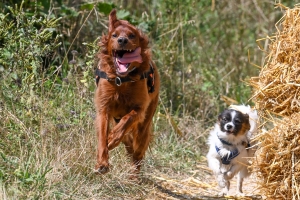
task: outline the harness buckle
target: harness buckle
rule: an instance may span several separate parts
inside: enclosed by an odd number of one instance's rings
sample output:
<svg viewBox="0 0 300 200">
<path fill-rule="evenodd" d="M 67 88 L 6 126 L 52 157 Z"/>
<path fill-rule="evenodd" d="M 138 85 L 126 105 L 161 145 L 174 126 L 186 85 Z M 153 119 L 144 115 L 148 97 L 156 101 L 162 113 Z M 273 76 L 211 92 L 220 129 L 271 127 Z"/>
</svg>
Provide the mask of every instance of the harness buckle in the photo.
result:
<svg viewBox="0 0 300 200">
<path fill-rule="evenodd" d="M 122 84 L 121 78 L 120 77 L 116 77 L 115 79 L 115 83 L 117 86 L 121 86 Z"/>
</svg>

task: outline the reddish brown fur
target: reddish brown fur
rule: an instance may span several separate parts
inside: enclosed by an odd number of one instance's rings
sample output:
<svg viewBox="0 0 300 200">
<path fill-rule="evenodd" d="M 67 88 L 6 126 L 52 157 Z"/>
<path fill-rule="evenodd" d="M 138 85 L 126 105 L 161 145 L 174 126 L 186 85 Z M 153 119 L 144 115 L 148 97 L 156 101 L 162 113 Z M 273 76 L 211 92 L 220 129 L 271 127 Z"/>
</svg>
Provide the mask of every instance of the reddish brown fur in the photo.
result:
<svg viewBox="0 0 300 200">
<path fill-rule="evenodd" d="M 116 38 L 111 36 L 116 33 L 119 36 L 129 38 L 129 34 L 133 34 L 137 37 L 130 39 L 126 47 L 128 49 L 134 49 L 138 47 L 142 49 L 141 55 L 143 60 L 141 64 L 133 62 L 129 68 L 133 68 L 133 64 L 137 69 L 126 75 L 136 82 L 129 82 L 123 83 L 120 87 L 104 79 L 100 79 L 95 94 L 95 105 L 97 113 L 95 124 L 98 138 L 97 163 L 95 167 L 98 172 L 103 173 L 108 172 L 109 166 L 109 158 L 108 151 L 118 146 L 120 142 L 124 143 L 127 151 L 131 158 L 137 172 L 139 172 L 141 162 L 149 145 L 151 138 L 151 123 L 158 103 L 159 87 L 159 77 L 157 68 L 151 60 L 151 54 L 148 45 L 148 38 L 141 32 L 128 22 L 123 20 L 116 19 L 116 11 L 114 10 L 110 13 L 109 20 L 109 29 L 108 35 L 103 35 L 100 43 L 101 49 L 99 56 L 100 60 L 98 66 L 100 70 L 105 71 L 109 78 L 122 77 L 117 74 L 112 55 L 112 50 L 120 48 Z M 141 74 L 150 70 L 150 62 L 154 68 L 154 73 L 155 81 L 154 86 L 155 88 L 153 93 L 148 93 L 147 79 L 139 80 Z M 121 118 L 118 124 L 114 123 L 114 118 Z"/>
</svg>

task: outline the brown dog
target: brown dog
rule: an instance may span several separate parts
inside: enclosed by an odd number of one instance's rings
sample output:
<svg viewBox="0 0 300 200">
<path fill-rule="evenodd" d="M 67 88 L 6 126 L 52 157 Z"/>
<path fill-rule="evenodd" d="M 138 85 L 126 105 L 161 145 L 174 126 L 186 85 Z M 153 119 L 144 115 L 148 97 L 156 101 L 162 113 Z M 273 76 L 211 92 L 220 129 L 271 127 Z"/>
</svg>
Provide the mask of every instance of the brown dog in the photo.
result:
<svg viewBox="0 0 300 200">
<path fill-rule="evenodd" d="M 103 35 L 100 42 L 101 49 L 99 55 L 100 60 L 96 72 L 96 77 L 97 87 L 95 95 L 95 105 L 97 114 L 96 119 L 96 129 L 98 138 L 98 142 L 96 171 L 103 174 L 109 171 L 109 158 L 108 151 L 118 146 L 120 142 L 124 143 L 127 151 L 132 160 L 136 174 L 140 171 L 140 165 L 151 140 L 151 131 L 152 119 L 158 103 L 159 89 L 159 76 L 157 68 L 151 59 L 151 53 L 148 44 L 148 38 L 140 31 L 127 21 L 117 19 L 115 9 L 109 14 L 109 24 L 108 35 Z"/>
</svg>

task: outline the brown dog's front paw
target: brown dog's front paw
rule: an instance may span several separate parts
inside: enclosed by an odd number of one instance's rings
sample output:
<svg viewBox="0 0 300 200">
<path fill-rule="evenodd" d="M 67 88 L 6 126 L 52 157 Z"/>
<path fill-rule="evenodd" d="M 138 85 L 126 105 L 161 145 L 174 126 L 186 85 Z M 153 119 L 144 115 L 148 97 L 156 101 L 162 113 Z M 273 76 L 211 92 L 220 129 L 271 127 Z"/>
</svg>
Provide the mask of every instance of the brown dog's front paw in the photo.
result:
<svg viewBox="0 0 300 200">
<path fill-rule="evenodd" d="M 122 137 L 119 136 L 119 135 L 111 133 L 110 135 L 109 133 L 108 142 L 108 149 L 111 150 L 118 146 L 120 144 Z"/>
<path fill-rule="evenodd" d="M 108 172 L 109 172 L 109 167 L 107 166 L 101 166 L 97 168 L 96 166 L 95 173 L 97 173 L 104 174 Z"/>
</svg>

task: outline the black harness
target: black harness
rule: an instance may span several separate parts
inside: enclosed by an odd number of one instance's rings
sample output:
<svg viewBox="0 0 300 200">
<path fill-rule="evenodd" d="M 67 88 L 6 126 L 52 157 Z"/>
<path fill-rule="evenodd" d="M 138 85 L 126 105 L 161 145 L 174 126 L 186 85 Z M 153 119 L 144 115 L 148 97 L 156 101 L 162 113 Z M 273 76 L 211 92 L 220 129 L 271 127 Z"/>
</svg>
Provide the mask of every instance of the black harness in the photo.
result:
<svg viewBox="0 0 300 200">
<path fill-rule="evenodd" d="M 222 164 L 227 165 L 229 165 L 232 159 L 233 159 L 239 155 L 239 152 L 237 148 L 233 149 L 235 150 L 230 151 L 230 154 L 224 157 L 221 157 L 220 153 L 219 153 L 221 149 L 219 147 L 215 146 L 215 148 L 218 154 L 220 155 Z"/>
<path fill-rule="evenodd" d="M 96 84 L 98 85 L 100 78 L 106 79 L 107 81 L 112 82 L 116 85 L 121 87 L 122 83 L 129 82 L 136 82 L 129 77 L 130 76 L 123 77 L 109 78 L 105 72 L 97 68 L 95 71 L 96 79 Z M 149 93 L 153 93 L 154 91 L 154 68 L 151 63 L 150 66 L 150 70 L 147 72 L 142 73 L 139 80 L 147 79 L 147 85 L 149 89 L 148 91 Z"/>
<path fill-rule="evenodd" d="M 216 145 L 215 144 L 215 148 L 218 154 L 220 155 L 222 164 L 227 165 L 229 165 L 232 159 L 233 159 L 239 155 L 240 153 L 237 148 L 234 149 L 230 151 L 229 155 L 222 157 L 219 152 L 220 152 L 221 149 Z M 232 144 L 227 141 L 223 139 L 218 136 L 219 140 L 224 144 L 229 146 L 233 146 Z M 250 143 L 248 141 L 247 145 L 248 149 L 250 147 Z"/>
</svg>

